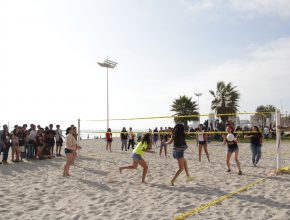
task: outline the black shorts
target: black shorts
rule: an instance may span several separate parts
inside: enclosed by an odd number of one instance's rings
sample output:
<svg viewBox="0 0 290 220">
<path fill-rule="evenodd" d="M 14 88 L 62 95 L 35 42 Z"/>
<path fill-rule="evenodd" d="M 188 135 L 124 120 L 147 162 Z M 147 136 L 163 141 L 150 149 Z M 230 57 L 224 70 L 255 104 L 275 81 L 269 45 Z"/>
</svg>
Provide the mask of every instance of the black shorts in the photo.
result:
<svg viewBox="0 0 290 220">
<path fill-rule="evenodd" d="M 47 145 L 50 147 L 54 147 L 55 142 L 54 139 L 50 138 L 52 139 L 48 138 L 50 139 L 47 139 Z"/>
<path fill-rule="evenodd" d="M 65 154 L 73 153 L 74 151 L 70 149 L 65 148 L 65 150 L 64 148 Z"/>
<path fill-rule="evenodd" d="M 232 153 L 238 151 L 239 151 L 238 145 L 236 144 L 234 145 L 228 145 L 228 152 Z"/>
<path fill-rule="evenodd" d="M 61 138 L 57 141 L 56 142 L 56 146 L 62 146 L 63 143 L 63 139 Z"/>
</svg>

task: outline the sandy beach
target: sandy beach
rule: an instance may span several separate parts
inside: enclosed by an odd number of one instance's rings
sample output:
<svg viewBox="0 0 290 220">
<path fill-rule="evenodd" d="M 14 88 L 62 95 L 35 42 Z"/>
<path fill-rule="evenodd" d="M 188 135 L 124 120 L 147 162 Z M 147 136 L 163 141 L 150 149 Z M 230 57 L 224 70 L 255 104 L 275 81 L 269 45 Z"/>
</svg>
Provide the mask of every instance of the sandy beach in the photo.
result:
<svg viewBox="0 0 290 220">
<path fill-rule="evenodd" d="M 226 173 L 225 159 L 226 147 L 219 143 L 213 143 L 209 145 L 209 151 L 212 163 L 208 163 L 204 154 L 202 156 L 202 162 L 198 162 L 198 154 L 196 145 L 192 142 L 188 143 L 189 147 L 184 157 L 188 160 L 189 171 L 195 180 L 187 183 L 184 172 L 178 178 L 175 186 L 170 186 L 170 181 L 177 169 L 177 163 L 172 157 L 172 146 L 168 146 L 169 152 L 167 157 L 159 157 L 158 147 L 155 154 L 146 153 L 144 159 L 148 162 L 149 170 L 145 184 L 140 184 L 142 171 L 141 166 L 136 170 L 125 170 L 120 175 L 118 166 L 131 164 L 130 151 L 121 151 L 121 143 L 117 137 L 113 142 L 113 153 L 105 152 L 105 140 L 82 140 L 80 143 L 83 148 L 75 164 L 71 169 L 71 178 L 61 177 L 65 161 L 64 157 L 41 161 L 29 161 L 7 165 L 0 165 L 0 179 L 1 185 L 0 196 L 1 200 L 0 207 L 0 219 L 120 219 L 173 219 L 206 203 L 237 190 L 255 181 L 266 177 L 276 166 L 275 146 L 274 142 L 264 144 L 262 149 L 263 155 L 258 167 L 252 167 L 251 162 L 250 144 L 239 144 L 241 165 L 244 175 L 238 176 L 235 163 L 232 157 L 232 173 Z M 218 204 L 213 205 L 199 213 L 191 215 L 185 219 L 274 219 L 285 220 L 290 219 L 290 175 L 286 174 L 267 179 L 263 182 L 254 186 L 243 192 Z M 290 154 L 283 154 L 283 165 L 290 166 Z M 284 152 L 289 151 L 290 144 L 282 143 Z"/>
</svg>

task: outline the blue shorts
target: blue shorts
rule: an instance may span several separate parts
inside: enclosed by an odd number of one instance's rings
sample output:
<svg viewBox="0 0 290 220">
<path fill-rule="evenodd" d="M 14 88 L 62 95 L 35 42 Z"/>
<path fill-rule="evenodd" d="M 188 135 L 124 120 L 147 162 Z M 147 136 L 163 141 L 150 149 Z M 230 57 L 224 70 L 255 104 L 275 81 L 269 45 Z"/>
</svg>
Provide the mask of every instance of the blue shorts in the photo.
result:
<svg viewBox="0 0 290 220">
<path fill-rule="evenodd" d="M 175 159 L 184 158 L 184 151 L 183 150 L 179 151 L 173 150 L 173 156 Z"/>
<path fill-rule="evenodd" d="M 131 157 L 134 158 L 132 159 L 137 161 L 142 160 L 142 156 L 138 154 L 133 153 L 132 152 Z"/>
<path fill-rule="evenodd" d="M 206 145 L 206 141 L 199 141 L 199 145 Z"/>
<path fill-rule="evenodd" d="M 163 148 L 163 147 L 166 148 L 167 146 L 167 144 L 163 143 L 162 142 L 160 147 Z"/>
</svg>

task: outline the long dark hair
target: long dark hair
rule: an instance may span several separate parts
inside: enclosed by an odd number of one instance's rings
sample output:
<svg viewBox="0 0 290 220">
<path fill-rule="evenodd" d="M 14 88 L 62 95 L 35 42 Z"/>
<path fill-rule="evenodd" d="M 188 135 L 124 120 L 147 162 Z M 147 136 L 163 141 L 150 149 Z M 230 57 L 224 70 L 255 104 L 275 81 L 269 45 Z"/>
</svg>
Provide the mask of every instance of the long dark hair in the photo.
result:
<svg viewBox="0 0 290 220">
<path fill-rule="evenodd" d="M 141 141 L 142 145 L 145 143 L 146 143 L 150 146 L 152 138 L 151 139 L 151 134 L 149 133 L 145 133 L 144 136 L 143 136 Z"/>
<path fill-rule="evenodd" d="M 66 130 L 66 134 L 67 136 L 70 132 L 72 128 L 73 127 L 68 127 Z"/>
<path fill-rule="evenodd" d="M 183 145 L 185 142 L 185 128 L 183 124 L 176 124 L 173 130 L 173 139 L 175 144 L 179 145 Z"/>
</svg>

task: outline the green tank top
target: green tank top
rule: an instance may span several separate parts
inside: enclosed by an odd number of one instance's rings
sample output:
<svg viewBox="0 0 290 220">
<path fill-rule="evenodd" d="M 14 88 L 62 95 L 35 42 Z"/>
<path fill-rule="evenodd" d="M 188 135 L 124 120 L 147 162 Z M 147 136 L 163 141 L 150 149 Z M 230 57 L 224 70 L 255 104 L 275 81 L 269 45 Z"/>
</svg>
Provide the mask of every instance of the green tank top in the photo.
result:
<svg viewBox="0 0 290 220">
<path fill-rule="evenodd" d="M 148 146 L 148 144 L 144 142 L 142 145 L 142 142 L 139 142 L 133 151 L 133 153 L 143 156 L 145 151 L 147 150 Z"/>
</svg>

